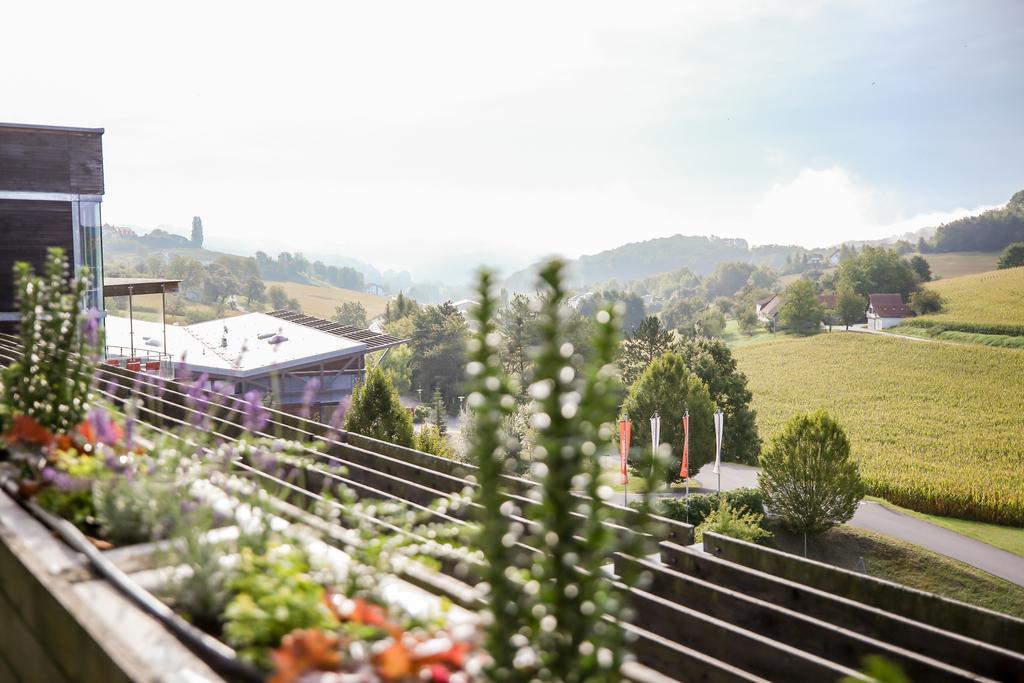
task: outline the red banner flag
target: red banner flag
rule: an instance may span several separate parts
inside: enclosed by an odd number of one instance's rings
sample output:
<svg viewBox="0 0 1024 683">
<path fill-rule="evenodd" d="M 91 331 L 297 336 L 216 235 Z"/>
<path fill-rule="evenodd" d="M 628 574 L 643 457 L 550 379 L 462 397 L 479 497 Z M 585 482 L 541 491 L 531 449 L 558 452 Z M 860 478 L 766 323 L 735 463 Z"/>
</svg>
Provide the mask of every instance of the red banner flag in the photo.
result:
<svg viewBox="0 0 1024 683">
<path fill-rule="evenodd" d="M 688 460 L 689 438 L 689 418 L 688 413 L 683 418 L 684 439 L 681 464 L 680 475 L 684 479 L 688 478 Z"/>
<path fill-rule="evenodd" d="M 631 435 L 631 421 L 622 419 L 619 423 L 620 437 L 620 462 L 621 482 L 624 486 L 628 483 L 627 462 L 630 445 Z"/>
</svg>

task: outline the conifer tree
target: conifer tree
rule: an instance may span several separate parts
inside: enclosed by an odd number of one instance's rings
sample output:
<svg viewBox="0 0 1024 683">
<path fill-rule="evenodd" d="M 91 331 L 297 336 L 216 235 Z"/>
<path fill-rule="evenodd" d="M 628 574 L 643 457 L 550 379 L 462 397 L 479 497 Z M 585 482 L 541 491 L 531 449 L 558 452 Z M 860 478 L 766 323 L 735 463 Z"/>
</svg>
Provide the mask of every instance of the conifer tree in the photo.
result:
<svg viewBox="0 0 1024 683">
<path fill-rule="evenodd" d="M 394 388 L 388 375 L 377 366 L 368 372 L 364 382 L 356 385 L 353 391 L 351 405 L 347 413 L 345 426 L 347 430 L 377 439 L 409 447 L 414 445 L 412 418 L 409 412 L 402 406 L 397 392 Z"/>
</svg>

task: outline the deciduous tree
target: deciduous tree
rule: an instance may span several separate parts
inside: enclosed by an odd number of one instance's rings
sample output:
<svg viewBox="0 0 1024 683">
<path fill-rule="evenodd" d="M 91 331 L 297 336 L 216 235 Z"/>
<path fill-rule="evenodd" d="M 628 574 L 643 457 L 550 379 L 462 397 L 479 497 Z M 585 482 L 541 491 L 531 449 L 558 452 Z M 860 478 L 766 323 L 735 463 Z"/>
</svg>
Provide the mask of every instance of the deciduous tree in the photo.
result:
<svg viewBox="0 0 1024 683">
<path fill-rule="evenodd" d="M 838 290 L 836 304 L 838 316 L 840 321 L 848 330 L 850 325 L 859 323 L 865 316 L 865 312 L 867 308 L 867 300 L 859 295 L 850 287 L 842 287 Z"/>
<path fill-rule="evenodd" d="M 918 288 L 918 277 L 911 265 L 893 250 L 879 247 L 866 246 L 861 253 L 841 263 L 839 284 L 850 288 L 865 298 L 874 293 L 900 293 L 905 297 Z"/>
<path fill-rule="evenodd" d="M 760 460 L 762 471 L 758 480 L 765 507 L 771 514 L 779 516 L 787 527 L 796 533 L 818 534 L 851 519 L 865 491 L 856 462 L 850 459 L 850 443 L 842 427 L 823 410 L 812 414 L 795 415 L 770 442 Z"/>
<path fill-rule="evenodd" d="M 711 399 L 725 414 L 725 429 L 723 433 L 723 458 L 752 464 L 756 462 L 761 450 L 761 443 L 756 424 L 756 412 L 750 408 L 752 394 L 748 388 L 746 376 L 738 370 L 737 364 L 728 346 L 722 340 L 700 337 L 693 339 L 684 340 L 677 348 L 687 369 L 698 377 L 706 386 Z"/>
<path fill-rule="evenodd" d="M 365 328 L 367 324 L 367 315 L 366 310 L 362 303 L 355 301 L 347 301 L 335 309 L 334 321 L 346 325 Z"/>
<path fill-rule="evenodd" d="M 818 300 L 815 285 L 807 280 L 799 280 L 790 284 L 786 289 L 783 296 L 783 303 L 779 311 L 779 320 L 783 328 L 801 334 L 815 334 L 820 328 L 820 324 L 824 316 L 824 309 Z"/>
<path fill-rule="evenodd" d="M 930 265 L 926 259 L 919 255 L 914 255 L 908 261 L 910 266 L 917 276 L 920 282 L 928 282 L 932 280 L 932 275 Z"/>
<path fill-rule="evenodd" d="M 651 443 L 650 419 L 657 411 L 661 418 L 661 442 L 671 445 L 672 458 L 666 472 L 667 481 L 678 479 L 683 441 L 683 416 L 689 410 L 691 427 L 689 462 L 691 476 L 714 457 L 715 441 L 713 415 L 715 409 L 707 388 L 697 375 L 688 371 L 683 357 L 679 353 L 670 352 L 660 356 L 651 363 L 631 388 L 622 409 L 632 423 L 632 444 L 639 449 L 649 448 Z"/>
</svg>

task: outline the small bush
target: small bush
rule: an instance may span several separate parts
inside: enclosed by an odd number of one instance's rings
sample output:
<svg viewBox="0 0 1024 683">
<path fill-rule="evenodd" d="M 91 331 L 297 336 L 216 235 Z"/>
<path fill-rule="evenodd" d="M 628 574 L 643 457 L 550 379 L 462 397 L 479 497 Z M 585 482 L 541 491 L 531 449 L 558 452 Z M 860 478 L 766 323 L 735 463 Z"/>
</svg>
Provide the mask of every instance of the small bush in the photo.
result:
<svg viewBox="0 0 1024 683">
<path fill-rule="evenodd" d="M 717 492 L 704 494 L 694 494 L 687 497 L 660 498 L 657 502 L 655 513 L 677 521 L 699 525 L 714 511 L 719 507 L 719 496 Z M 737 510 L 745 510 L 751 513 L 763 516 L 765 512 L 759 490 L 751 488 L 742 488 L 724 492 L 722 498 Z"/>
<path fill-rule="evenodd" d="M 446 458 L 450 458 L 454 455 L 452 449 L 445 435 L 440 433 L 439 429 L 434 424 L 427 424 L 422 427 L 420 431 L 415 437 L 415 447 L 417 450 Z"/>
<path fill-rule="evenodd" d="M 718 508 L 711 511 L 697 528 L 695 534 L 695 542 L 702 542 L 704 532 L 709 531 L 721 534 L 744 541 L 755 542 L 773 535 L 761 526 L 764 520 L 764 515 L 752 512 L 742 507 L 732 505 L 724 497 L 719 503 Z"/>
</svg>

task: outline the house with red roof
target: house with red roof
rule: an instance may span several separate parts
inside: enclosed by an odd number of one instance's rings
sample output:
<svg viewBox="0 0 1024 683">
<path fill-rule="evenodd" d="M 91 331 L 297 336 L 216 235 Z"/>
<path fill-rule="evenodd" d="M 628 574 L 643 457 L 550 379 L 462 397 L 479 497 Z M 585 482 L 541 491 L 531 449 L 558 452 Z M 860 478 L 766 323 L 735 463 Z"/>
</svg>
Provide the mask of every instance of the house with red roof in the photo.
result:
<svg viewBox="0 0 1024 683">
<path fill-rule="evenodd" d="M 912 309 L 904 302 L 901 293 L 886 293 L 869 295 L 869 305 L 866 313 L 869 330 L 878 331 L 898 325 L 905 319 L 915 315 Z"/>
</svg>

